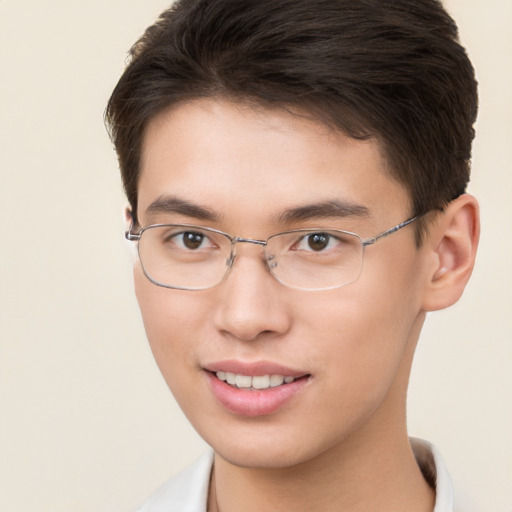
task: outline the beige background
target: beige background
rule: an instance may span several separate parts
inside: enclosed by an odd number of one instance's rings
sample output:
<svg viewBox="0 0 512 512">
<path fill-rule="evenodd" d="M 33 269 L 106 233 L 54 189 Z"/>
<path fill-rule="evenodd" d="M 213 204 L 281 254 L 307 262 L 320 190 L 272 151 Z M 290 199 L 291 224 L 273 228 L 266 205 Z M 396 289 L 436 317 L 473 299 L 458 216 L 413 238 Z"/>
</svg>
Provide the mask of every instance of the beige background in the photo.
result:
<svg viewBox="0 0 512 512">
<path fill-rule="evenodd" d="M 2 223 L 0 245 L 0 510 L 11 512 L 111 512 L 131 510 L 160 483 L 203 451 L 205 446 L 184 420 L 158 373 L 146 343 L 131 284 L 130 254 L 123 239 L 122 196 L 116 161 L 101 120 L 107 98 L 122 70 L 127 49 L 139 34 L 169 2 L 165 0 L 0 0 L 0 206 Z M 453 474 L 491 512 L 512 512 L 512 368 L 512 203 L 512 0 L 450 0 L 447 4 L 460 25 L 462 37 L 475 63 L 481 86 L 481 105 L 471 190 L 481 200 L 483 231 L 480 254 L 474 277 L 462 301 L 453 309 L 431 316 L 421 342 L 411 382 L 409 420 L 411 433 L 432 440 L 440 447 Z"/>
</svg>

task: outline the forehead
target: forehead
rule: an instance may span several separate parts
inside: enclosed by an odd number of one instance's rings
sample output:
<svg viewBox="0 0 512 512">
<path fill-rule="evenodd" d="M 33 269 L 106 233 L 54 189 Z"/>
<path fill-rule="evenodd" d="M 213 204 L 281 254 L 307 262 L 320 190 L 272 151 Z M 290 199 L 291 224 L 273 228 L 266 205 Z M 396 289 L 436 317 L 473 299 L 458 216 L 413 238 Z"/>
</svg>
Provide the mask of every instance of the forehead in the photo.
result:
<svg viewBox="0 0 512 512">
<path fill-rule="evenodd" d="M 283 110 L 256 109 L 247 105 L 210 99 L 181 104 L 159 114 L 149 122 L 144 137 L 138 190 L 139 196 L 138 216 L 142 221 L 146 211 L 156 199 L 171 196 L 205 207 L 222 216 L 234 216 L 245 220 L 266 220 L 277 217 L 285 209 L 321 202 L 340 201 L 366 208 L 371 218 L 377 218 L 390 210 L 405 213 L 409 211 L 409 199 L 404 187 L 395 181 L 385 170 L 385 161 L 376 140 L 359 141 L 351 138 L 303 115 L 292 114 Z"/>
</svg>

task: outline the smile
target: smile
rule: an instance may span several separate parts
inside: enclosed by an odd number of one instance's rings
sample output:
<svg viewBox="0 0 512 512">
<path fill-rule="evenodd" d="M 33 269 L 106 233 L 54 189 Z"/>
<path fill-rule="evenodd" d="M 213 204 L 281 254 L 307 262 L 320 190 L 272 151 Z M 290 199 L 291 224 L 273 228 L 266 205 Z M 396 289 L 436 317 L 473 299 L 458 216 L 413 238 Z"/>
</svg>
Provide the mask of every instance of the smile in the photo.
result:
<svg viewBox="0 0 512 512">
<path fill-rule="evenodd" d="M 225 382 L 231 386 L 243 389 L 258 390 L 262 390 L 292 383 L 296 378 L 292 376 L 276 375 L 260 375 L 256 376 L 237 374 L 231 372 L 219 371 L 215 374 L 218 379 Z"/>
</svg>

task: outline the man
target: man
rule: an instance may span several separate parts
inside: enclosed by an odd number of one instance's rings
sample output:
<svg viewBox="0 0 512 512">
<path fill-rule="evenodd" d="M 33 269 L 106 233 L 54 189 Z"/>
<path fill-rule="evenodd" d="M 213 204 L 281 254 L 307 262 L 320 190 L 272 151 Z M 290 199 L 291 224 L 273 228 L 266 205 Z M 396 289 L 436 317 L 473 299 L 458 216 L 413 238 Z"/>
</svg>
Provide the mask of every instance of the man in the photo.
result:
<svg viewBox="0 0 512 512">
<path fill-rule="evenodd" d="M 458 41 L 456 26 L 437 0 L 282 0 L 191 0 L 174 3 L 133 47 L 129 64 L 108 103 L 107 118 L 118 155 L 129 204 L 127 238 L 137 244 L 139 257 L 134 268 L 136 291 L 148 338 L 165 380 L 193 426 L 214 451 L 161 489 L 143 506 L 142 511 L 345 511 L 416 512 L 460 510 L 438 450 L 426 442 L 408 438 L 406 428 L 406 392 L 415 347 L 427 312 L 448 307 L 459 299 L 472 272 L 479 233 L 478 204 L 466 191 L 477 101 L 473 68 Z"/>
</svg>

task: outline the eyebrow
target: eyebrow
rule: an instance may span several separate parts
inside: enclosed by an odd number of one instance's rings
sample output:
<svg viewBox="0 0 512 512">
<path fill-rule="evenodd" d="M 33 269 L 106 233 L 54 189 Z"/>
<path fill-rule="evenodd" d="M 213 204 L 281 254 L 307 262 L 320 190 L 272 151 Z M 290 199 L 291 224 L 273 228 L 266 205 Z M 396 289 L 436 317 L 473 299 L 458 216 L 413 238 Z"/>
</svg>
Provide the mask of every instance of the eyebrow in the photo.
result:
<svg viewBox="0 0 512 512">
<path fill-rule="evenodd" d="M 173 213 L 205 221 L 215 221 L 219 220 L 219 216 L 214 212 L 206 207 L 200 206 L 174 196 L 161 196 L 151 203 L 146 210 L 146 214 Z"/>
<path fill-rule="evenodd" d="M 321 202 L 289 208 L 277 215 L 277 222 L 285 224 L 318 219 L 356 217 L 369 217 L 370 213 L 368 208 L 362 205 L 343 200 L 329 200 Z M 152 202 L 146 210 L 147 214 L 172 213 L 194 218 L 198 220 L 214 222 L 220 220 L 220 216 L 210 209 L 173 196 L 161 196 Z"/>
<path fill-rule="evenodd" d="M 369 217 L 370 213 L 369 209 L 362 205 L 342 200 L 330 200 L 292 208 L 286 210 L 278 216 L 278 221 L 282 223 L 290 223 L 317 219 L 355 217 Z"/>
</svg>

